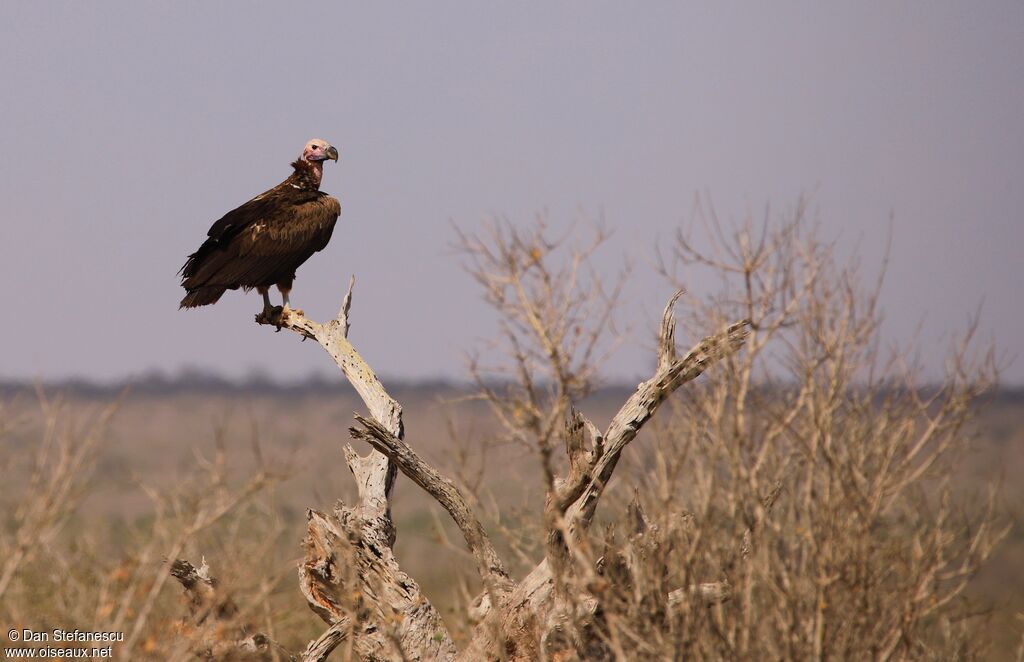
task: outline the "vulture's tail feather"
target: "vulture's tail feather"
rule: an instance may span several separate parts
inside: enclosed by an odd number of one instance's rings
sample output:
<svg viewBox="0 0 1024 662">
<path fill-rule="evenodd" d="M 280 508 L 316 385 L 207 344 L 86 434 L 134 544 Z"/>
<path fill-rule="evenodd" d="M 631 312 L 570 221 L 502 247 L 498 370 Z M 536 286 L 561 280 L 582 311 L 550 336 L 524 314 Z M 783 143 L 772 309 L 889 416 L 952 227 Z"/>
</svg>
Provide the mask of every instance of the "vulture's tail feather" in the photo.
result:
<svg viewBox="0 0 1024 662">
<path fill-rule="evenodd" d="M 180 308 L 191 308 L 216 303 L 226 290 L 226 288 L 218 286 L 205 286 L 189 290 L 180 303 Z"/>
</svg>

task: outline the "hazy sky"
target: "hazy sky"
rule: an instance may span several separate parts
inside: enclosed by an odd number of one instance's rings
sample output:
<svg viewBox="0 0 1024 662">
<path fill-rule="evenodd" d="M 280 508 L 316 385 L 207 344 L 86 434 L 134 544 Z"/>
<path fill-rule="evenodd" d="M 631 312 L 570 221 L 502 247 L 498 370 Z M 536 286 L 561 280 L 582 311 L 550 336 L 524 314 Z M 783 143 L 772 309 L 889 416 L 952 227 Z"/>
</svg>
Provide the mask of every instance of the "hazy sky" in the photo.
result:
<svg viewBox="0 0 1024 662">
<path fill-rule="evenodd" d="M 886 338 L 899 341 L 925 321 L 929 349 L 960 329 L 983 299 L 983 330 L 1003 351 L 1020 356 L 1005 378 L 1024 383 L 1024 2 L 790 3 L 441 3 L 278 3 L 272 8 L 250 2 L 9 2 L 0 3 L 0 265 L 7 322 L 0 326 L 0 377 L 117 377 L 190 365 L 238 376 L 255 369 L 285 379 L 330 369 L 318 347 L 252 324 L 260 298 L 229 292 L 216 307 L 180 312 L 177 270 L 219 215 L 283 179 L 307 138 L 321 136 L 340 148 L 341 162 L 328 165 L 322 188 L 342 199 L 343 214 L 331 245 L 300 269 L 293 299 L 316 319 L 333 316 L 350 273 L 358 274 L 352 339 L 381 374 L 417 377 L 463 375 L 462 353 L 490 334 L 494 320 L 448 250 L 452 219 L 471 229 L 494 212 L 522 224 L 544 209 L 555 224 L 601 215 L 617 235 L 601 262 L 611 270 L 628 254 L 638 261 L 632 284 L 640 320 L 653 319 L 670 292 L 642 259 L 689 214 L 695 193 L 708 191 L 727 218 L 791 204 L 808 191 L 829 235 L 877 261 L 892 218 L 892 262 L 883 298 Z M 633 378 L 648 370 L 646 323 L 607 370 L 610 377 Z M 924 360 L 937 369 L 943 357 L 928 350 Z"/>
</svg>

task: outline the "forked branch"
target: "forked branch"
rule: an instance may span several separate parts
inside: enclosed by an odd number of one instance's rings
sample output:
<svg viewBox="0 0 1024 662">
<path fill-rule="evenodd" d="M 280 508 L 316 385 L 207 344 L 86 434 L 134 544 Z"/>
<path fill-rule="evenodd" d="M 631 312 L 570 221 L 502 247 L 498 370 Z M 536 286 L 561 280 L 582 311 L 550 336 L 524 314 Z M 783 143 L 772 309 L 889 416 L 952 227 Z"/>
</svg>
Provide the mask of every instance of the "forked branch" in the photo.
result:
<svg viewBox="0 0 1024 662">
<path fill-rule="evenodd" d="M 565 508 L 564 523 L 554 523 L 557 529 L 567 526 L 571 536 L 559 544 L 573 544 L 572 539 L 583 535 L 593 518 L 597 505 L 615 469 L 622 452 L 661 405 L 677 388 L 701 375 L 707 368 L 740 349 L 750 333 L 750 320 L 740 320 L 703 339 L 680 359 L 676 354 L 674 305 L 683 292 L 679 291 L 669 301 L 664 312 L 659 335 L 657 367 L 653 376 L 641 384 L 620 409 L 602 436 L 581 417 L 569 419 L 566 443 L 570 462 L 569 474 L 559 487 L 556 507 Z M 525 614 L 537 614 L 565 608 L 553 593 L 552 562 L 557 562 L 560 555 L 549 552 L 548 558 L 520 582 L 510 599 L 503 619 L 505 629 L 513 628 L 529 619 Z M 691 592 L 696 592 L 709 605 L 729 600 L 730 588 L 726 583 L 706 583 L 693 588 L 680 589 L 669 595 L 670 607 L 684 599 Z M 493 649 L 495 643 L 490 632 L 479 629 L 461 659 L 471 659 Z M 488 618 L 489 604 L 479 598 L 475 603 L 475 614 L 478 619 Z M 588 428 L 593 448 L 586 449 L 583 439 L 583 428 Z"/>
<path fill-rule="evenodd" d="M 350 428 L 351 437 L 368 442 L 374 449 L 388 456 L 405 475 L 431 495 L 450 515 L 462 533 L 477 564 L 479 574 L 491 596 L 492 602 L 502 603 L 513 586 L 507 572 L 490 539 L 457 486 L 420 458 L 410 446 L 374 421 L 356 414 L 355 418 L 364 428 Z"/>
<path fill-rule="evenodd" d="M 401 570 L 392 550 L 396 535 L 390 513 L 390 499 L 396 473 L 395 466 L 385 455 L 375 451 L 363 458 L 348 444 L 343 448 L 347 463 L 358 485 L 358 503 L 351 508 L 339 504 L 332 515 L 309 510 L 304 562 L 299 567 L 301 588 L 310 606 L 331 627 L 307 648 L 306 659 L 322 659 L 346 637 L 351 636 L 352 652 L 361 659 L 445 659 L 454 656 L 454 645 L 439 615 L 419 589 L 415 581 Z M 333 359 L 365 403 L 373 419 L 363 418 L 388 439 L 401 440 L 404 435 L 401 406 L 387 393 L 379 379 L 348 340 L 353 279 L 336 318 L 320 325 L 300 312 L 278 307 L 256 317 L 256 323 L 283 328 L 317 342 Z"/>
<path fill-rule="evenodd" d="M 525 637 L 523 626 L 553 608 L 550 564 L 542 563 L 519 586 L 512 581 L 486 532 L 456 485 L 428 464 L 405 441 L 400 408 L 347 339 L 352 284 L 336 319 L 320 325 L 299 312 L 281 308 L 257 317 L 257 322 L 289 330 L 316 341 L 330 354 L 368 406 L 373 417 L 355 416 L 361 427 L 350 428 L 351 437 L 367 441 L 375 450 L 369 457 L 360 457 L 349 445 L 345 449 L 346 459 L 360 489 L 357 507 L 336 509 L 334 518 L 311 510 L 306 544 L 307 558 L 300 568 L 301 585 L 311 606 L 332 628 L 307 648 L 307 655 L 322 655 L 351 635 L 354 652 L 362 658 L 397 657 L 416 659 L 452 659 L 455 647 L 437 614 L 413 580 L 400 570 L 391 550 L 395 536 L 388 503 L 397 467 L 445 508 L 461 530 L 487 590 L 487 600 L 479 616 L 491 615 L 478 627 L 462 659 L 504 650 L 509 642 Z M 583 534 L 624 449 L 672 392 L 742 346 L 749 332 L 749 321 L 739 321 L 704 339 L 682 358 L 676 356 L 674 308 L 679 292 L 670 301 L 662 318 L 657 371 L 628 399 L 603 434 L 581 414 L 573 412 L 565 439 L 569 463 L 569 474 L 555 485 L 550 502 L 560 530 Z M 710 584 L 674 592 L 669 602 L 682 600 L 688 591 L 696 590 L 710 603 L 728 599 L 728 585 Z M 355 610 L 366 623 L 354 623 L 349 616 L 353 606 L 344 604 L 355 588 L 360 598 Z M 533 646 L 524 640 L 523 654 Z"/>
<path fill-rule="evenodd" d="M 572 525 L 586 528 L 592 519 L 599 499 L 615 468 L 623 450 L 668 397 L 680 386 L 695 379 L 714 363 L 728 356 L 742 347 L 750 332 L 750 320 L 740 320 L 703 339 L 679 360 L 676 353 L 674 306 L 682 293 L 680 289 L 669 301 L 663 314 L 658 346 L 659 354 L 656 372 L 650 379 L 640 384 L 612 420 L 603 437 L 605 451 L 596 463 L 582 497 L 575 504 L 572 510 Z"/>
</svg>

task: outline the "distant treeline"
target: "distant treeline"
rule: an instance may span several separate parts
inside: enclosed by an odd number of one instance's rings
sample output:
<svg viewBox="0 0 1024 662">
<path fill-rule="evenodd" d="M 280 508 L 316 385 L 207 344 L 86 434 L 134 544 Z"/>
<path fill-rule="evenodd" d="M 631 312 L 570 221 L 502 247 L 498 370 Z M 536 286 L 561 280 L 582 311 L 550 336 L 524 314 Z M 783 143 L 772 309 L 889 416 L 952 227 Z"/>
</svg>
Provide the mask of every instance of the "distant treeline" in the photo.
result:
<svg viewBox="0 0 1024 662">
<path fill-rule="evenodd" d="M 299 397 L 351 392 L 351 386 L 339 375 L 336 379 L 318 373 L 296 380 L 278 380 L 264 374 L 256 374 L 234 379 L 214 373 L 196 370 L 184 370 L 175 375 L 153 372 L 137 377 L 106 381 L 75 378 L 47 381 L 37 381 L 0 378 L 0 398 L 31 394 L 40 388 L 47 394 L 62 394 L 66 396 L 93 399 L 116 397 L 122 394 L 156 397 L 191 394 L 231 396 L 282 396 Z M 473 390 L 473 386 L 463 381 L 444 379 L 411 379 L 395 377 L 383 377 L 382 382 L 400 400 L 402 395 L 453 394 L 470 394 Z M 1024 385 L 1003 386 L 982 400 L 1024 403 Z M 593 396 L 623 396 L 634 390 L 637 382 L 608 383 L 595 392 Z M 501 385 L 496 383 L 492 385 L 500 389 Z"/>
<path fill-rule="evenodd" d="M 234 379 L 210 372 L 187 369 L 173 375 L 154 372 L 135 377 L 106 381 L 77 378 L 38 381 L 0 378 L 0 398 L 33 393 L 40 388 L 47 394 L 62 394 L 66 396 L 93 399 L 116 397 L 122 394 L 155 397 L 191 394 L 233 396 L 285 396 L 298 397 L 337 393 L 352 393 L 352 387 L 340 374 L 335 378 L 319 374 L 313 374 L 304 378 L 291 380 L 279 380 L 264 374 L 256 374 Z M 446 379 L 414 379 L 382 376 L 382 382 L 394 396 L 443 393 L 454 395 L 471 393 L 474 389 L 468 382 Z M 594 395 L 617 395 L 626 394 L 635 388 L 635 384 L 620 383 L 602 386 Z"/>
<path fill-rule="evenodd" d="M 31 393 L 40 387 L 47 393 L 60 393 L 72 397 L 95 398 L 115 397 L 123 393 L 154 397 L 191 394 L 238 396 L 281 395 L 298 396 L 351 391 L 351 386 L 340 375 L 335 380 L 320 374 L 294 380 L 280 380 L 260 374 L 234 379 L 208 372 L 187 370 L 173 376 L 155 372 L 136 377 L 105 381 L 77 378 L 37 381 L 0 378 L 0 397 Z M 388 388 L 397 391 L 417 390 L 427 392 L 468 390 L 466 385 L 444 379 L 432 380 L 382 379 Z"/>
</svg>

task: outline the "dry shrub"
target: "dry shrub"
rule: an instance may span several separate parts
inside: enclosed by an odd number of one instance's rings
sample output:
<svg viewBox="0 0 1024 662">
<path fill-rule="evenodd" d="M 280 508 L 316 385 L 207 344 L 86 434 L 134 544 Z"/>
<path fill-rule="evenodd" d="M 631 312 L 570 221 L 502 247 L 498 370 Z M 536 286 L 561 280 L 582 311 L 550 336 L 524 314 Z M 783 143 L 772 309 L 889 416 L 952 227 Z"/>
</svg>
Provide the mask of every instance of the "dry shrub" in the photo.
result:
<svg viewBox="0 0 1024 662">
<path fill-rule="evenodd" d="M 52 401 L 40 393 L 40 416 L 4 422 L 1 442 L 14 452 L 5 457 L 5 472 L 11 479 L 3 496 L 4 512 L 13 514 L 0 531 L 0 618 L 8 627 L 123 632 L 123 640 L 112 644 L 116 659 L 182 660 L 197 656 L 218 659 L 219 640 L 235 641 L 255 623 L 264 631 L 274 632 L 273 622 L 282 618 L 270 605 L 270 596 L 291 572 L 270 553 L 283 526 L 260 496 L 285 474 L 265 468 L 256 446 L 257 470 L 244 479 L 229 477 L 223 434 L 217 434 L 211 459 L 197 453 L 195 467 L 173 486 L 157 489 L 139 480 L 136 486 L 150 501 L 150 507 L 134 522 L 109 522 L 82 510 L 83 501 L 106 482 L 95 468 L 107 436 L 107 423 L 118 407 L 111 406 L 84 416 L 58 400 Z M 238 561 L 238 565 L 226 563 L 218 597 L 207 604 L 187 604 L 168 596 L 181 594 L 181 587 L 170 578 L 170 558 L 204 553 Z"/>
<path fill-rule="evenodd" d="M 994 384 L 997 372 L 991 351 L 974 351 L 974 324 L 949 352 L 945 376 L 926 382 L 910 357 L 914 346 L 883 352 L 878 297 L 883 278 L 865 280 L 856 259 L 844 260 L 820 236 L 802 201 L 781 220 L 726 229 L 709 206 L 697 207 L 696 234 L 681 232 L 659 251 L 660 272 L 677 288 L 694 279 L 721 284 L 716 293 L 683 298 L 690 313 L 683 326 L 695 337 L 738 317 L 751 320 L 753 329 L 744 349 L 703 380 L 677 396 L 632 449 L 632 472 L 620 478 L 616 505 L 606 505 L 604 530 L 583 534 L 566 531 L 564 515 L 549 508 L 566 460 L 554 451 L 559 440 L 572 447 L 572 405 L 591 391 L 599 362 L 593 349 L 605 341 L 620 284 L 608 288 L 590 262 L 594 245 L 575 250 L 552 238 L 543 223 L 528 231 L 500 224 L 477 236 L 462 235 L 459 247 L 469 256 L 469 267 L 500 319 L 507 364 L 489 372 L 473 365 L 480 396 L 504 425 L 507 436 L 536 452 L 548 497 L 543 533 L 504 528 L 506 536 L 548 539 L 546 557 L 555 571 L 555 585 L 570 605 L 538 629 L 538 648 L 553 659 L 974 659 L 985 655 L 984 610 L 966 600 L 964 590 L 1008 529 L 997 516 L 994 492 L 977 501 L 955 492 L 951 481 L 958 461 L 969 447 L 974 399 Z M 572 254 L 565 269 L 561 251 Z"/>
<path fill-rule="evenodd" d="M 881 276 L 866 287 L 856 260 L 839 261 L 835 246 L 821 241 L 801 202 L 780 226 L 756 228 L 749 222 L 726 239 L 711 210 L 703 250 L 685 234 L 678 235 L 673 257 L 679 267 L 711 269 L 723 278 L 720 295 L 692 303 L 694 323 L 743 310 L 755 326 L 744 353 L 734 356 L 724 374 L 679 401 L 659 440 L 661 492 L 683 494 L 701 540 L 687 544 L 685 566 L 690 576 L 716 575 L 732 583 L 734 598 L 713 610 L 707 625 L 716 635 L 692 649 L 695 654 L 800 658 L 884 659 L 972 657 L 983 653 L 984 642 L 962 597 L 964 588 L 1008 530 L 996 523 L 994 495 L 975 507 L 958 498 L 951 485 L 957 461 L 970 446 L 971 402 L 996 381 L 992 351 L 972 351 L 973 324 L 949 354 L 946 374 L 937 383 L 927 383 L 905 358 L 912 347 L 882 352 L 878 304 Z M 691 601 L 679 616 L 680 636 L 692 639 L 702 629 L 684 615 L 700 608 Z M 670 504 L 662 497 L 658 510 L 669 517 Z"/>
</svg>

